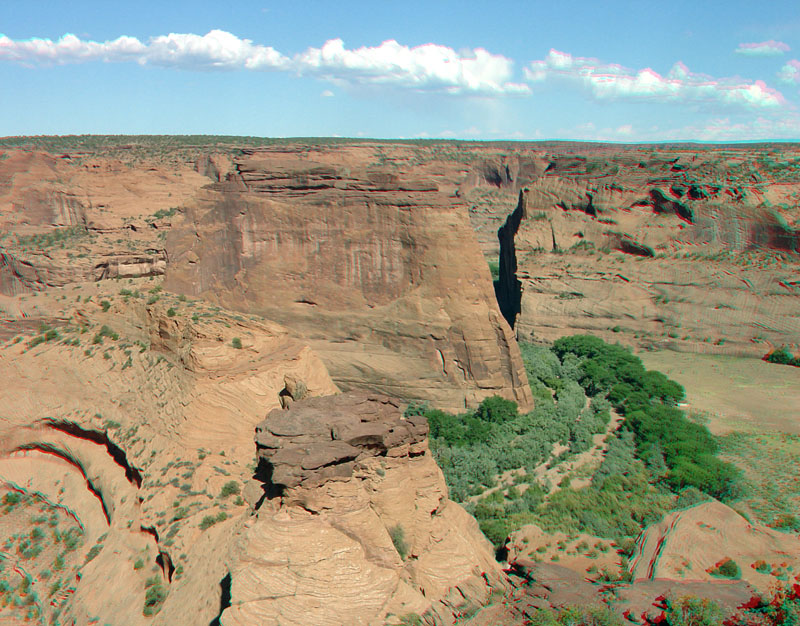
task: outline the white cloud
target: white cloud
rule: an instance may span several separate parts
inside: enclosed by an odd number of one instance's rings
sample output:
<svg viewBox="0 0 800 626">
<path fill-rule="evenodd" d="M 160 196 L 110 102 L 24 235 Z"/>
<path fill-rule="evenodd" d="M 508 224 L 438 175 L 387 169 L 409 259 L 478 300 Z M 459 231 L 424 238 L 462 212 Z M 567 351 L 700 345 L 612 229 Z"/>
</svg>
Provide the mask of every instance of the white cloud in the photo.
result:
<svg viewBox="0 0 800 626">
<path fill-rule="evenodd" d="M 320 93 L 321 97 L 334 97 L 335 95 L 333 91 L 329 90 L 325 90 Z"/>
<path fill-rule="evenodd" d="M 794 113 L 779 119 L 772 119 L 761 117 L 745 121 L 733 121 L 729 118 L 716 118 L 700 125 L 690 126 L 661 133 L 661 137 L 679 139 L 683 140 L 688 139 L 700 141 L 739 141 L 764 140 L 764 138 L 797 140 L 800 136 L 800 116 Z"/>
<path fill-rule="evenodd" d="M 32 64 L 61 64 L 94 61 L 120 62 L 134 61 L 140 64 L 191 70 L 279 70 L 311 75 L 339 84 L 354 85 L 381 85 L 425 91 L 498 96 L 528 94 L 531 89 L 525 84 L 512 82 L 513 61 L 501 55 L 493 54 L 481 48 L 459 53 L 448 47 L 430 43 L 414 47 L 404 46 L 393 40 L 383 42 L 378 46 L 347 49 L 341 39 L 328 40 L 321 48 L 309 48 L 291 59 L 269 46 L 259 45 L 222 30 L 213 30 L 204 35 L 174 33 L 155 37 L 144 43 L 133 37 L 121 37 L 113 41 L 99 42 L 83 40 L 69 33 L 56 41 L 41 39 L 17 41 L 0 34 L 0 60 Z"/>
<path fill-rule="evenodd" d="M 124 36 L 102 43 L 81 40 L 73 34 L 66 34 L 56 41 L 35 38 L 21 41 L 15 41 L 0 33 L 0 59 L 28 63 L 47 63 L 64 64 L 95 60 L 110 61 L 118 61 L 133 60 L 139 57 L 146 51 L 146 47 L 137 38 Z"/>
<path fill-rule="evenodd" d="M 787 62 L 780 70 L 778 74 L 778 79 L 783 82 L 791 84 L 800 85 L 800 61 L 794 59 Z"/>
<path fill-rule="evenodd" d="M 294 58 L 294 65 L 298 72 L 350 84 L 373 84 L 394 86 L 426 91 L 441 91 L 454 94 L 470 93 L 474 94 L 501 95 L 527 94 L 530 90 L 527 85 L 510 82 L 514 63 L 505 57 L 492 54 L 481 48 L 462 54 L 456 53 L 453 49 L 435 44 L 426 44 L 410 48 L 390 39 L 375 47 L 363 47 L 351 50 L 345 48 L 342 39 L 328 40 L 321 48 L 310 48 Z"/>
<path fill-rule="evenodd" d="M 740 43 L 736 49 L 735 53 L 746 56 L 779 56 L 790 50 L 789 46 L 783 42 L 772 40 L 758 43 Z"/>
<path fill-rule="evenodd" d="M 152 38 L 146 48 L 146 52 L 139 58 L 139 63 L 190 69 L 241 69 L 258 70 L 286 68 L 290 60 L 269 46 L 256 45 L 247 39 L 241 39 L 225 31 L 213 30 L 202 36 L 191 34 L 171 34 Z"/>
<path fill-rule="evenodd" d="M 574 57 L 567 53 L 551 50 L 543 60 L 533 61 L 524 70 L 525 78 L 531 82 L 539 82 L 553 78 L 577 82 L 598 99 L 620 99 L 695 102 L 712 102 L 749 108 L 778 108 L 784 105 L 785 101 L 781 93 L 766 86 L 763 81 L 745 81 L 741 79 L 716 78 L 691 72 L 687 66 L 680 62 L 676 63 L 667 75 L 663 76 L 649 68 L 634 70 L 615 64 L 603 63 L 594 58 Z"/>
<path fill-rule="evenodd" d="M 0 34 L 0 59 L 25 63 L 60 64 L 94 61 L 118 62 L 135 61 L 143 65 L 148 64 L 186 69 L 278 69 L 287 67 L 289 60 L 271 47 L 258 45 L 221 30 L 213 30 L 202 36 L 191 34 L 171 34 L 152 38 L 146 45 L 134 37 L 124 36 L 114 40 L 103 42 L 85 41 L 71 34 L 66 34 L 56 41 L 35 38 L 23 41 L 16 41 Z"/>
</svg>

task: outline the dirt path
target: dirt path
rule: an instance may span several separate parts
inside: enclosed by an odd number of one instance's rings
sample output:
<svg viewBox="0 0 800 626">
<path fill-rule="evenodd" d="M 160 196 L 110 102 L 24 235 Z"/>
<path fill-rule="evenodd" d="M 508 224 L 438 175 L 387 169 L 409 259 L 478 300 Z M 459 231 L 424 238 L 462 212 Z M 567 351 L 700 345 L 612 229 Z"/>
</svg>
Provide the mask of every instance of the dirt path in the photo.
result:
<svg viewBox="0 0 800 626">
<path fill-rule="evenodd" d="M 536 468 L 534 474 L 541 484 L 547 488 L 549 484 L 548 495 L 554 493 L 560 489 L 563 481 L 567 476 L 595 463 L 600 464 L 608 448 L 610 435 L 619 428 L 624 418 L 611 409 L 611 418 L 605 432 L 593 435 L 593 444 L 591 448 L 572 457 L 569 461 L 550 467 L 545 463 Z M 591 476 L 572 479 L 569 486 L 576 488 L 587 487 L 591 482 Z"/>
</svg>

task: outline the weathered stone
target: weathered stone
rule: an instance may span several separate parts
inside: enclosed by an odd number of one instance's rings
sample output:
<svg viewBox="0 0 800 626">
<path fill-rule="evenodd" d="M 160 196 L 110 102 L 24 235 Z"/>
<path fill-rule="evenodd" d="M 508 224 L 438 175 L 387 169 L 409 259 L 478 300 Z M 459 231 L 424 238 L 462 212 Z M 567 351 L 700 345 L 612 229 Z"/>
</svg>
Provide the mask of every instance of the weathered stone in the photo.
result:
<svg viewBox="0 0 800 626">
<path fill-rule="evenodd" d="M 295 155 L 282 149 L 252 151 L 235 161 L 236 170 L 225 182 L 209 185 L 187 212 L 185 223 L 172 229 L 168 238 L 169 264 L 165 285 L 172 290 L 218 302 L 233 309 L 261 314 L 288 326 L 302 335 L 323 359 L 339 387 L 376 390 L 409 399 L 425 399 L 442 408 L 460 411 L 495 393 L 516 401 L 523 411 L 531 409 L 532 399 L 514 337 L 498 311 L 487 264 L 480 251 L 463 202 L 440 190 L 435 181 L 411 172 L 392 173 L 342 165 L 326 153 Z M 287 383 L 287 393 L 297 400 L 297 392 Z"/>
<path fill-rule="evenodd" d="M 272 483 L 285 487 L 295 487 L 310 480 L 317 482 L 329 477 L 349 476 L 352 472 L 352 460 L 385 455 L 392 449 L 425 441 L 428 431 L 426 419 L 418 416 L 407 418 L 403 416 L 398 402 L 385 396 L 360 392 L 324 398 L 313 398 L 293 404 L 289 410 L 273 410 L 256 428 L 256 439 L 258 458 L 270 466 Z M 350 472 L 334 471 L 329 468 L 349 463 Z"/>
</svg>

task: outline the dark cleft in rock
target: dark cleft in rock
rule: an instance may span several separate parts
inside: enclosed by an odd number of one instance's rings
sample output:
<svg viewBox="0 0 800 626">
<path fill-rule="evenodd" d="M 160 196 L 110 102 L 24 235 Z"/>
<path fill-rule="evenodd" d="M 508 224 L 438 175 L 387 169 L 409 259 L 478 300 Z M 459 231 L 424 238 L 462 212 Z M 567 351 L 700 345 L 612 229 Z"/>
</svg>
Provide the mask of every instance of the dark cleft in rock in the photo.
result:
<svg viewBox="0 0 800 626">
<path fill-rule="evenodd" d="M 271 471 L 271 483 L 290 488 L 302 485 L 317 485 L 336 478 L 350 478 L 357 461 L 368 457 L 384 456 L 403 447 L 422 443 L 427 439 L 428 425 L 424 417 L 418 416 L 403 417 L 400 401 L 382 395 L 356 392 L 342 395 L 311 398 L 294 403 L 288 410 L 274 409 L 256 428 L 255 438 L 259 462 L 265 464 Z"/>
</svg>

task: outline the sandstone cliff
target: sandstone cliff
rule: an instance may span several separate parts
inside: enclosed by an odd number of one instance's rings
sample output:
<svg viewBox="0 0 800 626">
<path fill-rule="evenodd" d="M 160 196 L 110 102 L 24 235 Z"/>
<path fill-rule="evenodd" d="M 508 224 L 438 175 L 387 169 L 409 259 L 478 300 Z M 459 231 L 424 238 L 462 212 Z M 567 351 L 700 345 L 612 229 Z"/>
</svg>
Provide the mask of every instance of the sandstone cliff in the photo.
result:
<svg viewBox="0 0 800 626">
<path fill-rule="evenodd" d="M 50 329 L 31 332 L 25 318 L 5 322 L 0 347 L 0 377 L 12 383 L 0 386 L 0 402 L 4 408 L 0 428 L 0 499 L 13 492 L 39 497 L 29 508 L 36 511 L 26 518 L 23 505 L 0 508 L 0 531 L 5 541 L 29 538 L 42 517 L 52 520 L 39 550 L 3 553 L 16 566 L 31 574 L 42 617 L 81 625 L 99 622 L 137 624 L 150 621 L 142 612 L 149 594 L 162 600 L 174 585 L 185 580 L 198 592 L 177 624 L 209 623 L 219 611 L 220 586 L 231 535 L 214 537 L 203 532 L 203 519 L 209 515 L 223 527 L 236 527 L 247 514 L 247 504 L 222 488 L 228 483 L 240 487 L 252 474 L 252 430 L 265 411 L 279 406 L 290 382 L 302 380 L 308 396 L 338 392 L 315 353 L 276 324 L 247 319 L 161 294 L 158 302 L 146 305 L 144 298 L 94 293 L 111 304 L 107 309 L 92 301 L 62 305 L 61 296 L 40 295 L 20 303 L 26 313 L 52 313 L 33 326 L 46 321 Z M 49 534 L 66 532 L 67 521 L 76 527 L 69 545 Z"/>
<path fill-rule="evenodd" d="M 775 346 L 798 344 L 800 325 L 794 313 L 799 292 L 796 279 L 798 235 L 796 211 L 769 202 L 769 198 L 791 200 L 798 183 L 772 185 L 762 182 L 739 188 L 730 179 L 727 184 L 712 184 L 701 163 L 692 164 L 693 170 L 676 169 L 676 163 L 630 165 L 620 158 L 585 160 L 561 168 L 562 159 L 554 158 L 553 167 L 520 191 L 517 203 L 498 232 L 499 262 L 498 300 L 505 316 L 520 338 L 549 341 L 564 335 L 585 332 L 645 348 L 658 347 L 683 351 L 712 352 L 761 357 Z M 602 168 L 616 167 L 614 181 Z"/>
<path fill-rule="evenodd" d="M 315 161 L 316 154 L 297 155 L 276 151 L 256 151 L 236 161 L 237 171 L 224 183 L 209 186 L 186 213 L 186 221 L 173 228 L 166 243 L 170 260 L 165 284 L 170 290 L 207 299 L 233 309 L 258 313 L 294 329 L 322 357 L 340 387 L 373 389 L 410 399 L 424 399 L 439 407 L 458 411 L 496 393 L 516 401 L 524 411 L 532 405 L 517 346 L 494 301 L 488 267 L 477 246 L 464 211 L 458 200 L 441 193 L 433 180 L 371 168 L 351 168 Z"/>
</svg>

